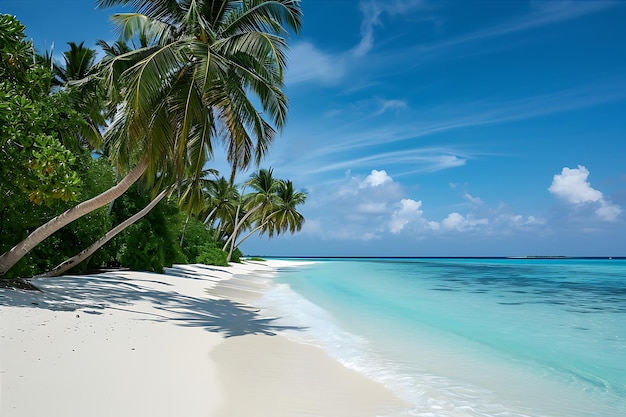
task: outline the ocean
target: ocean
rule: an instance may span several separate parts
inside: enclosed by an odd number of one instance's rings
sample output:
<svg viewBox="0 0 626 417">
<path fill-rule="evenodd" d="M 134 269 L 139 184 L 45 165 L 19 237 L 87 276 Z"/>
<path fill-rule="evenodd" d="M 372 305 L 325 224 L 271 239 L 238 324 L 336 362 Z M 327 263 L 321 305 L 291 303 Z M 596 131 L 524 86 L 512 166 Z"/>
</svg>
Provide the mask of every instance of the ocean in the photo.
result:
<svg viewBox="0 0 626 417">
<path fill-rule="evenodd" d="M 259 302 L 264 313 L 278 318 L 277 324 L 300 328 L 286 332 L 289 338 L 317 345 L 343 364 L 386 386 L 412 405 L 397 416 L 512 417 L 626 417 L 626 260 L 622 259 L 369 259 L 316 259 L 299 267 L 281 269 L 271 288 Z"/>
</svg>

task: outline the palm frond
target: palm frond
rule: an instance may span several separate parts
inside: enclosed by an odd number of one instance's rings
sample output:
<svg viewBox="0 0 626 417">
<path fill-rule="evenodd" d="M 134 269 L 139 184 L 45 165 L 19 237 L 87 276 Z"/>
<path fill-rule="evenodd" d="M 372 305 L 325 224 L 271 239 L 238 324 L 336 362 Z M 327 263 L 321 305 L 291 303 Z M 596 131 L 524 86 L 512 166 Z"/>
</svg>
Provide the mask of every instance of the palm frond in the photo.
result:
<svg viewBox="0 0 626 417">
<path fill-rule="evenodd" d="M 299 4 L 299 0 L 275 0 L 271 1 L 263 0 L 242 0 L 242 7 L 232 9 L 225 20 L 223 32 L 225 36 L 229 36 L 238 33 L 259 31 L 260 32 L 269 32 L 284 35 L 288 34 L 287 29 L 290 29 L 297 33 L 301 27 L 302 12 Z"/>
<path fill-rule="evenodd" d="M 179 70 L 182 66 L 178 49 L 184 42 L 180 41 L 161 47 L 155 47 L 151 49 L 151 53 L 124 72 L 121 77 L 122 84 L 127 86 L 125 96 L 129 108 L 134 112 L 134 120 L 142 129 L 149 130 L 146 121 L 150 119 L 153 113 L 154 107 L 158 105 L 161 92 L 169 88 L 172 74 Z"/>
<path fill-rule="evenodd" d="M 152 44 L 162 44 L 166 43 L 172 39 L 175 28 L 170 24 L 157 20 L 155 20 L 144 14 L 138 13 L 119 13 L 111 15 L 111 19 L 115 26 L 117 34 L 125 41 L 131 40 L 135 38 L 139 39 L 142 47 L 148 46 Z"/>
</svg>

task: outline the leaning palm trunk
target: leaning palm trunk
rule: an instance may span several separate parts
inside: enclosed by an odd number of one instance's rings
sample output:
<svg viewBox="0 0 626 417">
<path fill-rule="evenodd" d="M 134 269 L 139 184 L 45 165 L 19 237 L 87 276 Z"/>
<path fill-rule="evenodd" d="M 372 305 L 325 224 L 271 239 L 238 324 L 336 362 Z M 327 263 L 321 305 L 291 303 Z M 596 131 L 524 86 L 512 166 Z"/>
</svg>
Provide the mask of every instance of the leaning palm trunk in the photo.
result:
<svg viewBox="0 0 626 417">
<path fill-rule="evenodd" d="M 256 206 L 249 211 L 240 221 L 235 223 L 233 232 L 226 241 L 222 249 L 223 250 L 225 251 L 229 244 L 235 240 L 237 235 L 238 235 L 239 230 L 247 219 L 255 212 L 263 206 L 262 202 Z M 237 215 L 238 217 L 238 212 Z"/>
<path fill-rule="evenodd" d="M 189 213 L 188 215 L 183 228 L 179 245 L 182 249 L 183 246 L 185 233 L 189 220 L 189 219 L 191 215 Z"/>
<path fill-rule="evenodd" d="M 131 170 L 127 176 L 115 186 L 97 196 L 78 205 L 68 210 L 44 224 L 34 231 L 21 242 L 5 253 L 0 256 L 0 276 L 2 276 L 31 250 L 48 237 L 58 230 L 77 219 L 111 202 L 120 196 L 134 183 L 138 180 L 147 168 L 149 161 L 148 156 L 146 153 L 142 158 L 137 166 Z"/>
<path fill-rule="evenodd" d="M 231 242 L 230 248 L 227 256 L 227 260 L 225 261 L 229 262 L 231 261 L 232 255 L 234 251 L 235 247 L 235 240 L 234 238 Z"/>
<path fill-rule="evenodd" d="M 168 190 L 164 190 L 143 209 L 108 232 L 101 238 L 89 247 L 73 257 L 65 261 L 46 273 L 35 276 L 37 277 L 54 277 L 62 274 L 85 260 L 106 243 L 126 228 L 142 218 L 164 198 Z"/>
<path fill-rule="evenodd" d="M 238 243 L 236 245 L 236 240 L 240 229 L 244 222 L 252 213 L 260 208 L 263 204 L 259 204 L 243 217 L 241 221 L 237 225 L 233 233 L 229 238 L 230 242 L 230 247 L 229 252 L 227 258 L 227 262 L 231 262 L 230 261 L 235 248 L 239 247 L 242 242 L 244 241 L 257 231 L 266 225 L 269 221 L 266 221 L 260 226 L 256 228 L 246 236 Z M 228 246 L 228 240 L 226 244 Z"/>
<path fill-rule="evenodd" d="M 265 222 L 255 228 L 238 242 L 236 243 L 234 247 L 237 248 L 244 242 L 258 231 L 264 227 L 269 223 L 269 221 L 265 221 Z"/>
<path fill-rule="evenodd" d="M 206 225 L 212 217 L 215 212 L 217 211 L 217 207 L 214 207 L 210 213 L 209 213 L 205 219 L 203 224 L 205 224 Z"/>
</svg>

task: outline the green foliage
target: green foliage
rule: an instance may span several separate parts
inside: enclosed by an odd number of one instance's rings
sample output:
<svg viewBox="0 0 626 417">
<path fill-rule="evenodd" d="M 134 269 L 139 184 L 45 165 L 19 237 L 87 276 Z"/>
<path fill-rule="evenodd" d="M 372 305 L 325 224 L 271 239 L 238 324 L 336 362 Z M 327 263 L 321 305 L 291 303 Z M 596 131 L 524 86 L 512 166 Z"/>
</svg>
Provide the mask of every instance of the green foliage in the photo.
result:
<svg viewBox="0 0 626 417">
<path fill-rule="evenodd" d="M 31 276 L 47 271 L 95 241 L 110 229 L 112 219 L 108 216 L 105 207 L 95 211 L 63 228 L 32 250 L 5 275 L 6 278 Z M 14 197 L 1 200 L 2 208 L 0 212 L 0 252 L 6 251 L 22 239 L 30 232 L 47 220 L 71 207 L 74 203 L 58 200 L 49 205 L 37 205 L 25 198 Z M 111 187 L 114 183 L 114 175 L 108 159 L 93 159 L 86 150 L 76 154 L 76 171 L 83 185 L 78 196 L 82 199 L 90 197 L 90 193 L 97 194 Z M 97 252 L 94 256 L 77 267 L 79 271 L 106 263 L 110 256 L 105 252 Z"/>
<path fill-rule="evenodd" d="M 0 79 L 11 81 L 21 81 L 29 65 L 28 56 L 32 54 L 32 44 L 24 41 L 25 36 L 24 34 L 25 26 L 20 23 L 14 16 L 4 14 L 0 16 Z"/>
<path fill-rule="evenodd" d="M 224 266 L 228 266 L 227 258 L 228 254 L 219 247 L 220 245 L 216 242 L 207 242 L 201 248 L 200 254 L 197 257 L 195 263 L 199 263 L 209 265 Z"/>
<path fill-rule="evenodd" d="M 254 261 L 259 261 L 263 262 L 267 260 L 259 257 L 249 257 L 251 258 L 247 258 L 247 260 Z"/>
<path fill-rule="evenodd" d="M 158 235 L 148 222 L 140 220 L 137 224 L 130 226 L 121 251 L 118 255 L 121 264 L 134 270 L 142 270 L 162 272 L 165 265 L 165 252 L 163 243 L 163 237 Z"/>
<path fill-rule="evenodd" d="M 241 258 L 243 257 L 243 254 L 238 247 L 233 250 L 233 252 L 231 255 L 231 262 L 237 263 L 241 263 L 242 262 Z"/>
<path fill-rule="evenodd" d="M 99 145 L 100 129 L 104 122 L 106 92 L 115 98 L 122 94 L 135 97 L 122 121 L 111 126 L 107 152 L 122 167 L 141 151 L 150 152 L 150 165 L 144 177 L 148 183 L 158 177 L 187 181 L 189 187 L 178 197 L 194 215 L 201 211 L 208 187 L 203 179 L 205 163 L 212 155 L 215 132 L 230 132 L 225 139 L 233 174 L 265 155 L 276 133 L 274 127 L 284 126 L 288 101 L 282 92 L 286 45 L 282 37 L 285 28 L 299 29 L 301 12 L 298 2 L 283 0 L 275 2 L 242 2 L 231 0 L 225 2 L 229 17 L 223 20 L 214 10 L 191 2 L 167 13 L 154 13 L 141 25 L 160 40 L 123 57 L 114 55 L 105 60 L 99 77 L 93 77 L 94 52 L 80 44 L 69 43 L 71 49 L 64 54 L 65 66 L 52 72 L 51 58 L 36 56 L 31 42 L 25 41 L 24 26 L 12 16 L 0 15 L 0 196 L 0 254 L 7 250 L 39 226 L 72 206 L 72 201 L 86 200 L 114 185 L 113 170 L 106 159 L 93 159 L 90 150 Z M 96 266 L 117 265 L 157 272 L 174 263 L 190 262 L 225 265 L 228 255 L 220 249 L 224 245 L 218 234 L 193 217 L 188 222 L 174 201 L 162 201 L 141 221 L 133 224 L 77 268 L 84 269 Z M 49 269 L 93 243 L 111 228 L 141 210 L 150 200 L 150 194 L 136 185 L 113 204 L 111 215 L 103 207 L 61 229 L 29 253 L 6 277 L 32 275 Z M 204 220 L 211 212 L 210 226 L 217 224 L 225 235 L 236 235 L 232 229 L 256 226 L 269 235 L 286 231 L 291 218 L 270 217 L 279 201 L 274 187 L 260 187 L 243 208 L 237 190 L 223 178 L 223 187 L 210 195 L 216 205 L 201 212 Z M 181 33 L 162 32 L 161 18 Z M 239 263 L 241 252 L 235 248 L 231 260 Z M 235 218 L 237 211 L 242 217 L 257 212 L 248 220 Z M 126 1 L 101 1 L 98 5 L 110 5 Z M 109 83 L 105 93 L 100 82 L 103 78 Z M 206 21 L 218 25 L 207 32 Z M 143 33 L 127 26 L 131 33 Z"/>
<path fill-rule="evenodd" d="M 183 244 L 181 248 L 188 261 L 192 263 L 197 263 L 198 256 L 202 253 L 204 245 L 207 241 L 212 241 L 213 237 L 212 233 L 206 229 L 205 225 L 200 221 L 193 217 L 190 218 L 181 222 L 181 228 L 178 233 L 180 237 L 184 231 Z M 181 211 L 181 218 L 186 217 Z M 187 223 L 186 227 L 182 224 L 186 221 Z"/>
<path fill-rule="evenodd" d="M 106 251 L 110 257 L 112 265 L 122 266 L 137 270 L 162 272 L 164 267 L 170 266 L 174 263 L 186 263 L 187 259 L 179 247 L 177 237 L 177 231 L 180 226 L 180 214 L 174 201 L 163 200 L 157 205 L 143 218 L 127 228 L 101 249 Z M 150 201 L 150 194 L 138 184 L 135 184 L 120 198 L 114 202 L 112 213 L 115 225 L 119 224 L 145 207 Z"/>
<path fill-rule="evenodd" d="M 80 181 L 76 170 L 74 154 L 79 150 L 77 135 L 86 122 L 71 106 L 69 95 L 61 90 L 49 95 L 52 72 L 41 65 L 33 62 L 34 52 L 31 43 L 24 41 L 24 26 L 12 16 L 0 15 L 0 156 L 3 162 L 0 166 L 0 177 L 4 178 L 0 185 L 0 195 L 10 198 L 27 198 L 33 203 L 50 205 L 56 200 L 70 201 L 76 199 L 80 189 Z"/>
<path fill-rule="evenodd" d="M 191 216 L 187 222 L 184 236 L 182 249 L 190 263 L 198 263 L 210 265 L 227 266 L 227 253 L 221 250 L 222 243 L 217 240 L 217 232 L 212 230 L 207 229 L 203 222 Z"/>
</svg>

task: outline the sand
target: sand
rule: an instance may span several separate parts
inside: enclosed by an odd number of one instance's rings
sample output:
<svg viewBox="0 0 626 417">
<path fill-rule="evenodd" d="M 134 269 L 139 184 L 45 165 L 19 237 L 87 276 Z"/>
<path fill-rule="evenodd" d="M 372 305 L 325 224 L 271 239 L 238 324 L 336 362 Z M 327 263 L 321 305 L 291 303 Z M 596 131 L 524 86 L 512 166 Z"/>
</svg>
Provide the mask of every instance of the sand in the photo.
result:
<svg viewBox="0 0 626 417">
<path fill-rule="evenodd" d="M 44 291 L 34 292 L 0 289 L 0 415 L 4 417 L 39 416 L 214 416 L 218 417 L 271 416 L 375 416 L 398 415 L 405 404 L 383 386 L 340 364 L 318 347 L 295 342 L 284 336 L 273 318 L 262 316 L 254 304 L 271 282 L 277 267 L 294 266 L 286 261 L 247 262 L 226 268 L 197 265 L 176 266 L 161 274 L 138 272 L 112 272 L 94 275 L 36 279 L 32 282 Z"/>
</svg>

